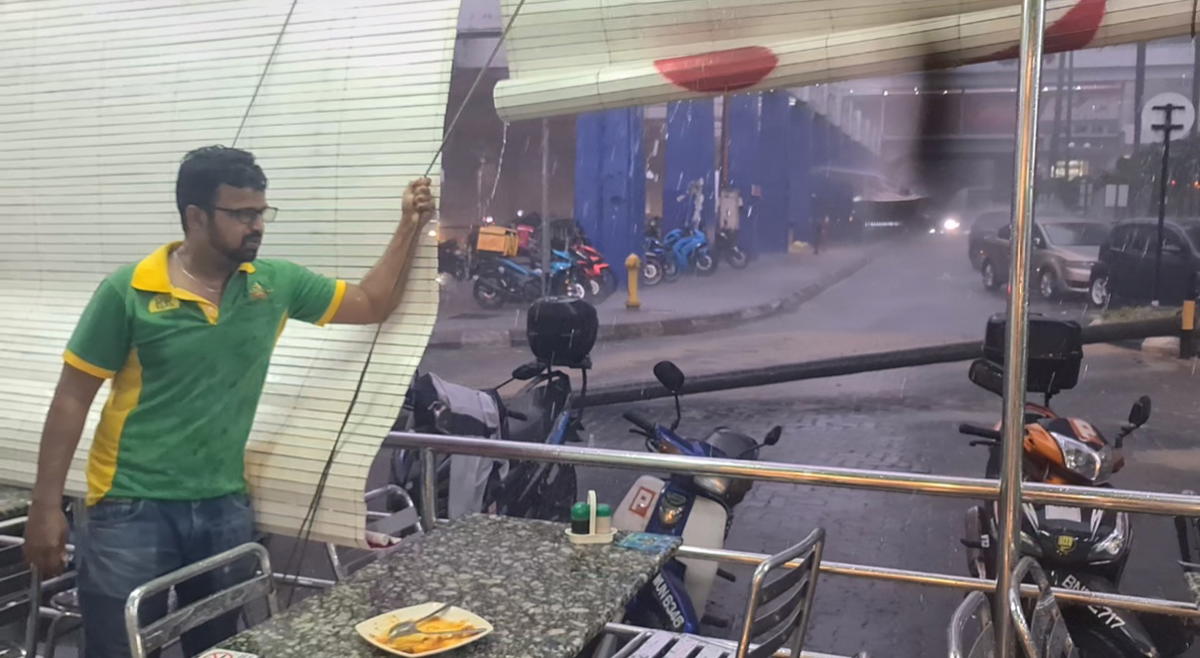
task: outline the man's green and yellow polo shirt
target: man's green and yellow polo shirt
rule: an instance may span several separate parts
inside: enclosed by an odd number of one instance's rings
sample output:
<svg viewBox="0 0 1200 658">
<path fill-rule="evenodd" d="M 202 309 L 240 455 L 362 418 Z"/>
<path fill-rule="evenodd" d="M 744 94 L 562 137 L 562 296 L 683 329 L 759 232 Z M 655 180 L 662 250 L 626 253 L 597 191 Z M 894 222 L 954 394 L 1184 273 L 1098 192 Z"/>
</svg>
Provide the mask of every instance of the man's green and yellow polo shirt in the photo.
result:
<svg viewBox="0 0 1200 658">
<path fill-rule="evenodd" d="M 101 283 L 80 319 L 64 357 L 69 365 L 95 376 L 114 379 L 89 456 L 87 474 L 89 505 L 107 497 L 173 500 L 199 500 L 245 491 L 244 452 L 274 346 L 289 317 L 321 325 L 331 320 L 341 304 L 347 285 L 286 261 L 260 260 L 242 265 L 228 283 L 219 307 L 170 283 L 167 257 L 180 243 L 163 246 L 136 265 L 122 267 Z"/>
</svg>

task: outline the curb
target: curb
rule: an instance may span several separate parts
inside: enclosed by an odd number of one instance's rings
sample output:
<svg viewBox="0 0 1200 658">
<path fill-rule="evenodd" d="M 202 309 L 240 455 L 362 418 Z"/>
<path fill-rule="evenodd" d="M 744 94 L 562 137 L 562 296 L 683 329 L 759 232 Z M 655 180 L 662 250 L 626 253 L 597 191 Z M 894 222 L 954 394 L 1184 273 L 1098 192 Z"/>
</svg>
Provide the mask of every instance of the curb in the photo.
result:
<svg viewBox="0 0 1200 658">
<path fill-rule="evenodd" d="M 872 254 L 867 253 L 848 264 L 822 276 L 817 280 L 784 297 L 771 300 L 761 304 L 718 313 L 657 320 L 637 321 L 620 324 L 601 324 L 597 341 L 615 341 L 654 337 L 693 334 L 723 329 L 793 311 L 834 285 L 854 275 L 870 262 Z M 430 349 L 457 349 L 475 347 L 495 347 L 524 346 L 526 342 L 525 330 L 522 326 L 508 329 L 480 330 L 434 331 L 428 344 Z"/>
</svg>

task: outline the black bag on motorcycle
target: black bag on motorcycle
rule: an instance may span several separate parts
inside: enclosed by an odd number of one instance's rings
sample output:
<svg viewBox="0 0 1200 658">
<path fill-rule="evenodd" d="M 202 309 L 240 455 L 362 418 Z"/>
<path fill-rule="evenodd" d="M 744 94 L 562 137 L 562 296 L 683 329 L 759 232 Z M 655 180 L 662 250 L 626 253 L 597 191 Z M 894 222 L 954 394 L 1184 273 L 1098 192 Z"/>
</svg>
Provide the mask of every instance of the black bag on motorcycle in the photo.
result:
<svg viewBox="0 0 1200 658">
<path fill-rule="evenodd" d="M 1082 334 L 1080 325 L 1074 321 L 1051 319 L 1036 313 L 1029 316 L 1027 381 L 1027 391 L 1053 394 L 1073 388 L 1077 384 L 1082 358 Z M 985 359 L 1002 369 L 1004 365 L 1006 316 L 1002 314 L 997 314 L 988 319 L 983 350 Z"/>
<path fill-rule="evenodd" d="M 590 368 L 588 357 L 596 341 L 598 330 L 598 320 L 595 308 L 584 300 L 568 297 L 549 297 L 537 300 L 529 308 L 527 320 L 527 340 L 533 354 L 544 364 L 574 368 Z"/>
</svg>

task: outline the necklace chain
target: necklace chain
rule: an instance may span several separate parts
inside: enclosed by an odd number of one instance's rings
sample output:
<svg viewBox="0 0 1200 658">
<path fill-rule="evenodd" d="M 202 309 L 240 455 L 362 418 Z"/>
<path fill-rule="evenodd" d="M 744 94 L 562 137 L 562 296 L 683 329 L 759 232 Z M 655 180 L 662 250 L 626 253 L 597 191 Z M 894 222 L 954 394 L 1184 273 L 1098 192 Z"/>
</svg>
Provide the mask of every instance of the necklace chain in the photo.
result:
<svg viewBox="0 0 1200 658">
<path fill-rule="evenodd" d="M 211 286 L 198 277 L 192 274 L 186 267 L 182 255 L 178 252 L 174 253 L 175 259 L 181 270 L 188 278 L 210 292 L 220 292 L 220 286 Z"/>
</svg>

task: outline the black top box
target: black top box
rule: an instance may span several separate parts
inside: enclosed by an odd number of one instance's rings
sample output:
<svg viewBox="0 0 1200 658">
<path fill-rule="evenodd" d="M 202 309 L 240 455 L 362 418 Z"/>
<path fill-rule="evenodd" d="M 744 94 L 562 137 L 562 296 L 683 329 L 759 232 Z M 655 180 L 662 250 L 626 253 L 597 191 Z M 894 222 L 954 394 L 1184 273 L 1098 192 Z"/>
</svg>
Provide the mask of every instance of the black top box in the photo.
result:
<svg viewBox="0 0 1200 658">
<path fill-rule="evenodd" d="M 1036 313 L 1029 316 L 1027 383 L 1026 389 L 1031 392 L 1052 394 L 1073 388 L 1077 384 L 1082 356 L 1082 333 L 1080 325 L 1075 321 L 1052 319 Z M 1004 367 L 1006 315 L 997 314 L 988 319 L 984 344 L 984 357 L 998 366 Z"/>
</svg>

